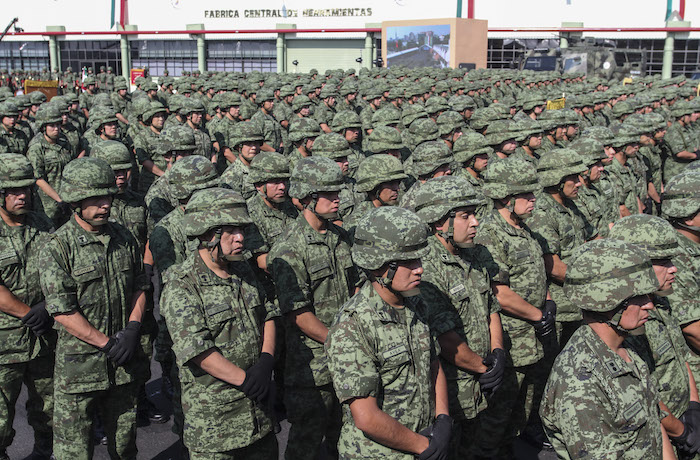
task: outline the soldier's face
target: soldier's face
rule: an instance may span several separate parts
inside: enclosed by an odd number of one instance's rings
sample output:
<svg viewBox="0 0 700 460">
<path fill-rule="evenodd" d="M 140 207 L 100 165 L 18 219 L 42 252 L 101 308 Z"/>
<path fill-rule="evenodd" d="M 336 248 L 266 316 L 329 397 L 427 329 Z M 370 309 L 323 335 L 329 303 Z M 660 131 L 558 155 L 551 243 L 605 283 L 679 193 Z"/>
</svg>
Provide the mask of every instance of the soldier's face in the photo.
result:
<svg viewBox="0 0 700 460">
<path fill-rule="evenodd" d="M 504 153 L 509 154 L 510 154 L 514 153 L 517 147 L 517 143 L 515 139 L 509 139 L 502 143 L 500 149 L 498 150 Z"/>
<path fill-rule="evenodd" d="M 632 157 L 636 156 L 636 155 L 639 150 L 640 144 L 636 142 L 635 143 L 629 144 L 624 147 L 624 151 L 625 153 L 628 157 Z"/>
<path fill-rule="evenodd" d="M 654 145 L 653 134 L 649 133 L 645 133 L 640 135 L 640 143 L 643 145 Z"/>
<path fill-rule="evenodd" d="M 154 115 L 151 120 L 151 124 L 154 128 L 158 129 L 162 129 L 163 128 L 166 117 L 166 116 L 165 112 L 159 112 Z"/>
<path fill-rule="evenodd" d="M 287 196 L 288 180 L 286 179 L 274 179 L 276 180 L 271 180 L 264 185 L 257 189 L 262 192 L 264 191 L 265 195 L 268 200 L 276 203 L 280 203 L 286 200 Z"/>
<path fill-rule="evenodd" d="M 480 154 L 475 156 L 474 161 L 474 165 L 473 167 L 474 171 L 480 172 L 485 170 L 488 164 L 488 154 L 483 153 L 485 154 Z"/>
<path fill-rule="evenodd" d="M 613 160 L 615 153 L 616 155 L 616 151 L 614 147 L 610 145 L 606 145 L 605 147 L 604 145 L 604 151 L 606 155 L 607 155 L 609 160 Z"/>
<path fill-rule="evenodd" d="M 81 203 L 82 214 L 83 220 L 90 221 L 94 225 L 107 222 L 109 218 L 111 209 L 112 200 L 112 196 L 101 196 L 99 197 L 92 197 L 84 199 Z"/>
<path fill-rule="evenodd" d="M 241 144 L 241 148 L 240 153 L 243 158 L 248 162 L 252 161 L 252 160 L 260 151 L 262 145 L 262 141 L 248 141 L 250 142 L 245 142 Z"/>
<path fill-rule="evenodd" d="M 590 168 L 588 173 L 589 179 L 591 182 L 595 182 L 599 180 L 601 176 L 604 169 L 603 163 L 600 161 L 598 161 Z"/>
<path fill-rule="evenodd" d="M 477 232 L 477 228 L 479 224 L 475 214 L 476 210 L 475 206 L 466 208 L 462 208 L 457 211 L 453 220 L 454 230 L 454 234 L 453 238 L 456 243 L 472 243 Z"/>
<path fill-rule="evenodd" d="M 237 226 L 222 226 L 221 245 L 222 256 L 227 256 L 238 255 L 243 251 L 244 233 L 243 227 Z"/>
<path fill-rule="evenodd" d="M 419 288 L 423 271 L 422 263 L 420 259 L 413 259 L 411 260 L 398 262 L 398 265 L 393 279 L 391 285 L 392 289 L 399 292 L 404 292 Z M 386 276 L 388 268 L 383 275 Z"/>
<path fill-rule="evenodd" d="M 299 112 L 302 117 L 308 117 L 310 112 L 310 110 L 308 106 L 305 106 L 301 108 Z"/>
<path fill-rule="evenodd" d="M 581 185 L 581 177 L 577 174 L 572 174 L 565 177 L 561 188 L 561 192 L 566 198 L 571 199 L 576 199 L 578 195 L 578 190 Z"/>
<path fill-rule="evenodd" d="M 2 124 L 6 127 L 10 129 L 12 129 L 15 125 L 17 117 L 15 116 L 4 116 L 2 119 Z"/>
<path fill-rule="evenodd" d="M 393 206 L 397 205 L 400 185 L 400 180 L 395 180 L 393 181 L 387 182 L 380 184 L 377 190 L 377 197 L 386 205 Z"/>
<path fill-rule="evenodd" d="M 672 285 L 675 281 L 675 274 L 677 270 L 676 266 L 668 259 L 655 259 L 652 261 L 655 273 L 659 283 L 659 292 L 666 294 L 670 294 L 672 289 Z"/>
<path fill-rule="evenodd" d="M 236 119 L 239 117 L 240 113 L 240 107 L 238 106 L 231 106 L 228 111 L 228 112 L 232 118 Z"/>
<path fill-rule="evenodd" d="M 31 210 L 31 187 L 22 187 L 20 188 L 7 188 L 5 191 L 5 208 L 10 214 L 17 215 L 24 214 Z"/>
<path fill-rule="evenodd" d="M 532 135 L 531 135 L 528 140 L 528 146 L 532 149 L 538 149 L 541 145 L 543 137 L 543 133 L 537 133 Z"/>
<path fill-rule="evenodd" d="M 654 139 L 657 140 L 662 140 L 667 132 L 665 128 L 663 129 L 657 130 L 654 134 Z"/>
<path fill-rule="evenodd" d="M 347 156 L 343 156 L 345 157 L 340 157 L 335 159 L 336 162 L 340 168 L 343 173 L 343 175 L 347 175 L 349 171 L 349 162 Z"/>
<path fill-rule="evenodd" d="M 653 309 L 654 307 L 653 303 L 648 295 L 641 296 L 636 296 L 631 298 L 626 301 L 626 307 L 619 322 L 619 326 L 627 330 L 633 330 L 645 324 L 649 317 L 649 310 Z"/>
<path fill-rule="evenodd" d="M 320 215 L 337 213 L 339 209 L 339 192 L 319 192 L 315 208 L 316 212 Z"/>
<path fill-rule="evenodd" d="M 578 126 L 576 125 L 568 125 L 566 133 L 567 137 L 571 138 L 575 136 L 577 136 L 576 135 L 578 131 Z"/>
<path fill-rule="evenodd" d="M 45 126 L 45 133 L 48 138 L 54 141 L 58 139 L 60 132 L 61 121 L 56 123 L 52 123 Z"/>
<path fill-rule="evenodd" d="M 270 100 L 271 101 L 266 101 L 263 103 L 263 107 L 267 112 L 271 112 L 273 109 L 274 105 L 274 101 Z"/>
<path fill-rule="evenodd" d="M 110 139 L 112 139 L 116 137 L 117 133 L 117 129 L 118 123 L 116 122 L 108 122 L 103 125 L 103 134 Z"/>
<path fill-rule="evenodd" d="M 513 212 L 519 216 L 523 217 L 531 214 L 534 209 L 535 204 L 536 200 L 534 193 L 531 192 L 527 193 L 519 194 L 513 196 L 514 204 Z"/>
<path fill-rule="evenodd" d="M 345 131 L 345 138 L 349 143 L 353 143 L 357 141 L 359 139 L 360 129 L 358 128 L 347 128 Z"/>
<path fill-rule="evenodd" d="M 202 120 L 203 114 L 202 112 L 192 112 L 188 118 L 194 126 L 198 126 L 200 125 Z"/>
</svg>

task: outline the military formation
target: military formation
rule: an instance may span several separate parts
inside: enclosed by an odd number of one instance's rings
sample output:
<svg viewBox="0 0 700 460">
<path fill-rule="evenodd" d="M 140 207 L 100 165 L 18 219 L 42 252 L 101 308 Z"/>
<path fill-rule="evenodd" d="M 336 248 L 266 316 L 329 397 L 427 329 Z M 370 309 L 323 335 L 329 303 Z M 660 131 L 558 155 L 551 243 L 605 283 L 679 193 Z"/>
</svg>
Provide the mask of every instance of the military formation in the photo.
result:
<svg viewBox="0 0 700 460">
<path fill-rule="evenodd" d="M 0 102 L 0 460 L 12 442 L 15 407 L 23 384 L 28 389 L 27 420 L 34 430 L 33 459 L 90 459 L 95 442 L 104 442 L 112 459 L 137 459 L 136 426 L 169 420 L 145 395 L 152 359 L 162 367 L 162 391 L 172 403 L 173 430 L 181 439 L 182 459 L 278 459 L 277 433 L 284 418 L 290 423 L 285 459 L 513 459 L 516 439 L 555 451 L 559 458 L 696 458 L 700 449 L 700 166 L 700 101 L 697 86 L 683 78 L 640 77 L 627 84 L 579 75 L 492 70 L 390 68 L 300 74 L 197 72 L 179 77 L 137 78 L 135 91 L 109 69 L 86 77 L 64 76 L 65 91 L 49 100 L 40 91 L 16 96 L 3 77 Z"/>
</svg>

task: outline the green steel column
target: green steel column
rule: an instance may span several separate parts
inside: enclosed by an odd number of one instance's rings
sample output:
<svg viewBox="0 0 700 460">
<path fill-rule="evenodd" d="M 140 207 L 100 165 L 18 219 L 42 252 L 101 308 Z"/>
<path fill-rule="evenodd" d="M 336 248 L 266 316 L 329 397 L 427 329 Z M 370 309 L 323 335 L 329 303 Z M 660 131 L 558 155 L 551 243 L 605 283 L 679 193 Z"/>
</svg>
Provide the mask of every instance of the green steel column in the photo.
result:
<svg viewBox="0 0 700 460">
<path fill-rule="evenodd" d="M 128 86 L 131 84 L 130 77 L 131 63 L 130 50 L 129 35 L 121 35 L 120 38 L 121 60 L 122 70 L 122 76 L 126 81 Z M 131 31 L 137 30 L 137 26 L 129 24 L 130 25 L 125 25 L 124 30 Z"/>
<path fill-rule="evenodd" d="M 60 59 L 60 54 L 57 35 L 49 35 L 49 46 L 50 68 L 48 69 L 52 72 L 55 68 L 61 70 Z M 65 32 L 65 26 L 47 26 L 46 29 L 47 32 Z"/>
<path fill-rule="evenodd" d="M 672 77 L 673 59 L 675 38 L 684 38 L 688 36 L 688 33 L 668 32 L 664 45 L 662 71 L 662 79 L 668 79 Z M 690 21 L 666 21 L 666 27 L 673 28 L 690 27 Z"/>
<path fill-rule="evenodd" d="M 365 44 L 362 56 L 363 61 L 362 64 L 365 68 L 371 69 L 373 67 L 374 53 L 374 37 L 373 32 L 368 32 L 365 38 Z M 367 28 L 380 28 L 382 24 L 378 23 L 366 23 L 365 26 Z"/>
<path fill-rule="evenodd" d="M 276 49 L 277 73 L 283 73 L 286 71 L 285 66 L 286 62 L 285 61 L 285 43 L 284 34 L 278 33 L 276 40 Z"/>
<path fill-rule="evenodd" d="M 206 57 L 206 42 L 204 34 L 191 34 L 190 36 L 197 40 L 197 48 L 198 68 L 200 72 L 204 72 L 207 70 Z M 204 30 L 204 24 L 186 24 L 186 30 Z"/>
</svg>

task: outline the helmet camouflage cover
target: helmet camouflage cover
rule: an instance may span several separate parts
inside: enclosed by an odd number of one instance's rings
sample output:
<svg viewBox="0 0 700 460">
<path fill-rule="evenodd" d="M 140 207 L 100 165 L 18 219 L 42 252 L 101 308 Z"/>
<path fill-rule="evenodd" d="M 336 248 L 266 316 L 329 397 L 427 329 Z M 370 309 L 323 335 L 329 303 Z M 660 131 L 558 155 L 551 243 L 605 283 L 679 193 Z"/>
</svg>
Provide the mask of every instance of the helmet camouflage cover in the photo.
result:
<svg viewBox="0 0 700 460">
<path fill-rule="evenodd" d="M 344 185 L 342 171 L 335 161 L 329 158 L 321 156 L 313 156 L 300 159 L 292 171 L 290 181 L 289 196 L 293 198 L 302 199 L 314 193 L 340 191 Z"/>
<path fill-rule="evenodd" d="M 183 230 L 189 238 L 202 235 L 215 228 L 226 226 L 245 226 L 252 222 L 247 211 L 246 202 L 240 193 L 229 189 L 218 187 L 214 187 L 195 191 L 192 195 L 185 209 L 185 214 L 183 220 Z"/>
<path fill-rule="evenodd" d="M 15 153 L 4 153 L 0 155 L 0 190 L 4 190 L 10 188 L 21 188 L 30 186 L 35 184 L 34 172 L 31 163 L 27 157 L 23 155 Z"/>
<path fill-rule="evenodd" d="M 59 192 L 62 199 L 69 203 L 78 203 L 83 200 L 89 198 L 116 194 L 117 192 L 114 173 L 107 162 L 98 158 L 87 157 L 85 158 L 77 158 L 68 163 L 62 173 L 62 179 Z"/>
</svg>

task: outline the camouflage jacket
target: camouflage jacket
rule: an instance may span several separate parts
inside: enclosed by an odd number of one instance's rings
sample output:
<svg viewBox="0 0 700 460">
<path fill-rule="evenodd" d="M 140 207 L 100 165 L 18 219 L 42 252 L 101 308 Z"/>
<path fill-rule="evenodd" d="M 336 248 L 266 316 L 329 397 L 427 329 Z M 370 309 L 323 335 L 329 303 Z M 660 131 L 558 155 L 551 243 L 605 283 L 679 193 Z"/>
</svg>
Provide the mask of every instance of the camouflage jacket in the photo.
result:
<svg viewBox="0 0 700 460">
<path fill-rule="evenodd" d="M 542 309 L 545 303 L 547 288 L 547 278 L 541 248 L 525 223 L 521 223 L 521 228 L 516 228 L 507 223 L 497 210 L 493 210 L 480 222 L 475 243 L 485 246 L 491 258 L 484 262 L 495 283 L 507 285 L 517 294 L 534 307 Z M 543 345 L 536 336 L 534 328 L 531 323 L 501 311 L 501 316 L 504 333 L 504 345 L 510 356 L 515 367 L 526 366 L 535 363 L 544 357 Z"/>
<path fill-rule="evenodd" d="M 16 153 L 26 155 L 29 144 L 29 140 L 25 132 L 15 127 L 10 133 L 4 126 L 0 124 L 0 153 Z"/>
<path fill-rule="evenodd" d="M 110 220 L 113 220 L 127 228 L 135 238 L 139 246 L 139 253 L 144 254 L 147 238 L 147 209 L 143 197 L 129 189 L 122 193 L 113 195 L 112 205 L 110 213 Z"/>
<path fill-rule="evenodd" d="M 430 371 L 430 367 L 437 354 L 430 330 L 424 318 L 425 305 L 419 297 L 408 298 L 403 309 L 393 308 L 383 301 L 368 281 L 363 285 L 358 293 L 342 306 L 330 329 L 325 346 L 336 395 L 343 406 L 343 421 L 338 448 L 342 459 L 383 459 L 412 460 L 413 455 L 393 450 L 372 440 L 356 427 L 348 404 L 354 398 L 375 397 L 380 410 L 411 430 L 419 433 L 433 422 L 435 409 Z"/>
<path fill-rule="evenodd" d="M 240 160 L 231 163 L 221 175 L 220 178 L 220 183 L 222 187 L 229 188 L 240 193 L 245 199 L 249 199 L 258 193 L 253 184 L 248 180 L 249 170 L 249 166 L 247 166 Z"/>
<path fill-rule="evenodd" d="M 170 269 L 176 265 L 184 262 L 187 254 L 188 240 L 183 227 L 184 209 L 180 206 L 178 206 L 160 221 L 155 227 L 149 239 L 150 246 L 155 264 L 161 274 L 164 283 L 170 279 L 169 276 Z"/>
<path fill-rule="evenodd" d="M 485 271 L 467 260 L 463 255 L 452 255 L 435 236 L 430 236 L 428 240 L 431 253 L 422 259 L 424 271 L 421 283 L 421 296 L 428 308 L 426 316 L 433 334 L 437 337 L 449 331 L 455 331 L 474 353 L 484 358 L 491 350 L 490 315 L 499 311 L 500 307 L 491 290 L 490 280 Z M 450 415 L 457 420 L 472 419 L 487 407 L 486 399 L 483 397 L 477 375 L 457 367 L 454 363 L 440 356 L 440 360 L 447 379 Z"/>
<path fill-rule="evenodd" d="M 205 127 L 201 127 L 197 129 L 193 129 L 195 140 L 196 148 L 192 154 L 198 155 L 202 155 L 208 159 L 212 159 L 212 153 L 213 149 L 211 137 Z"/>
<path fill-rule="evenodd" d="M 700 288 L 700 244 L 695 243 L 683 235 L 678 234 L 678 242 L 682 252 L 678 255 L 672 258 L 672 262 L 677 268 L 675 282 L 673 285 L 673 291 L 667 298 L 670 304 L 672 314 L 679 324 L 683 327 L 699 320 L 700 320 Z"/>
<path fill-rule="evenodd" d="M 322 234 L 314 230 L 302 215 L 289 226 L 283 239 L 278 240 L 268 255 L 268 267 L 271 271 L 282 315 L 305 308 L 313 313 L 324 326 L 329 327 L 338 310 L 352 295 L 358 280 L 358 274 L 351 257 L 349 237 L 343 229 L 333 224 L 329 224 L 326 233 Z M 289 320 L 284 322 L 286 328 L 286 345 L 287 353 L 284 382 L 288 385 L 309 387 L 325 385 L 331 382 L 327 366 L 327 360 L 322 343 L 317 342 L 306 335 Z"/>
<path fill-rule="evenodd" d="M 49 232 L 53 231 L 52 222 L 43 214 L 29 212 L 25 217 L 24 225 L 12 227 L 0 220 L 0 284 L 12 293 L 18 300 L 31 307 L 44 300 L 40 283 L 40 264 L 39 255 L 41 248 L 47 243 Z M 37 338 L 28 327 L 24 326 L 21 319 L 0 311 L 0 365 L 26 362 L 34 358 L 41 352 L 51 352 L 53 347 L 49 347 L 50 342 L 55 344 L 55 332 L 45 334 L 41 338 Z"/>
<path fill-rule="evenodd" d="M 199 451 L 227 451 L 247 446 L 264 437 L 271 431 L 272 422 L 261 406 L 249 399 L 236 387 L 205 372 L 190 360 L 211 349 L 217 350 L 228 361 L 245 370 L 251 367 L 259 358 L 262 348 L 264 322 L 279 315 L 266 300 L 263 291 L 247 262 L 233 262 L 230 267 L 232 277 L 227 279 L 221 278 L 206 267 L 197 251 L 191 251 L 184 262 L 175 268 L 172 280 L 164 287 L 161 303 L 161 310 L 173 342 L 173 349 L 179 366 L 182 389 L 182 403 L 185 410 L 184 440 L 188 448 Z"/>
<path fill-rule="evenodd" d="M 248 211 L 251 219 L 257 227 L 267 247 L 271 248 L 292 222 L 298 218 L 299 213 L 290 200 L 281 203 L 278 208 L 275 209 L 268 207 L 261 195 L 257 193 L 247 200 Z"/>
<path fill-rule="evenodd" d="M 649 319 L 645 325 L 645 334 L 638 336 L 630 336 L 625 339 L 625 344 L 639 354 L 646 363 L 662 400 L 670 410 L 671 414 L 678 418 L 687 410 L 690 399 L 690 385 L 688 373 L 685 363 L 690 360 L 690 351 L 679 325 L 672 315 L 667 300 L 662 297 L 654 297 L 655 308 L 649 311 Z"/>
<path fill-rule="evenodd" d="M 614 209 L 609 205 L 609 201 L 599 188 L 599 183 L 588 186 L 582 185 L 578 190 L 578 196 L 577 205 L 586 222 L 593 227 L 597 229 L 598 233 L 604 238 L 608 236 L 609 232 L 609 224 L 614 223 L 616 219 L 611 220 L 614 216 L 610 214 L 612 209 L 616 210 L 619 215 L 619 209 L 616 205 Z"/>
<path fill-rule="evenodd" d="M 60 184 L 64 167 L 73 159 L 72 150 L 70 146 L 67 142 L 60 139 L 57 143 L 51 144 L 45 140 L 44 136 L 40 133 L 35 139 L 39 139 L 28 148 L 27 156 L 33 166 L 35 178 L 44 180 L 56 191 L 60 194 Z M 57 202 L 47 195 L 37 186 L 34 194 L 38 195 L 39 199 L 34 201 L 34 206 L 37 211 L 42 211 L 55 222 L 60 213 Z"/>
<path fill-rule="evenodd" d="M 533 235 L 540 245 L 544 254 L 555 254 L 566 264 L 569 258 L 577 247 L 596 236 L 597 231 L 587 223 L 575 204 L 569 200 L 565 200 L 566 206 L 562 206 L 547 193 L 543 192 L 538 195 L 533 213 L 526 221 Z M 581 319 L 581 310 L 564 293 L 561 285 L 550 280 L 549 288 L 552 298 L 557 305 L 557 320 L 562 322 L 571 321 L 577 321 Z"/>
<path fill-rule="evenodd" d="M 133 237 L 123 226 L 109 221 L 99 234 L 90 233 L 78 225 L 75 218 L 71 219 L 53 234 L 40 253 L 42 270 L 40 275 L 42 290 L 45 297 L 47 311 L 53 315 L 65 314 L 77 311 L 95 328 L 110 337 L 125 327 L 129 319 L 134 294 L 149 287 L 144 273 L 141 254 Z M 135 356 L 123 366 L 118 367 L 94 347 L 69 334 L 64 328 L 60 328 L 56 350 L 55 371 L 55 387 L 65 393 L 78 393 L 105 390 L 114 385 L 120 385 L 139 380 L 148 374 L 148 360 L 141 347 Z"/>
<path fill-rule="evenodd" d="M 314 114 L 314 117 L 319 124 L 325 124 L 329 127 L 331 126 L 334 116 L 336 112 L 334 107 L 329 107 L 323 102 L 319 104 L 317 109 Z"/>
<path fill-rule="evenodd" d="M 134 149 L 139 165 L 143 166 L 144 162 L 150 161 L 161 170 L 165 171 L 167 167 L 167 162 L 164 156 L 156 154 L 156 147 L 157 143 L 161 142 L 160 134 L 156 134 L 149 126 L 149 128 L 141 130 L 134 140 Z M 139 178 L 138 190 L 145 194 L 157 178 L 155 174 L 141 167 Z"/>
<path fill-rule="evenodd" d="M 627 349 L 631 359 L 629 363 L 611 350 L 589 326 L 582 326 L 573 335 L 556 360 L 545 388 L 540 413 L 546 433 L 559 459 L 587 459 L 622 458 L 632 460 L 662 458 L 662 437 L 660 425 L 659 395 L 643 360 L 631 350 Z"/>
<path fill-rule="evenodd" d="M 677 158 L 677 154 L 682 151 L 686 151 L 693 152 L 700 147 L 697 143 L 695 138 L 687 126 L 681 126 L 680 122 L 675 122 L 669 127 L 664 139 L 663 148 L 664 146 L 664 157 L 663 177 L 666 182 L 676 175 L 682 172 L 686 166 L 690 161 Z"/>
<path fill-rule="evenodd" d="M 258 110 L 251 118 L 251 121 L 256 123 L 261 127 L 265 141 L 268 145 L 277 151 L 281 151 L 282 137 L 282 128 L 279 122 L 271 115 L 263 113 L 262 110 Z"/>
<path fill-rule="evenodd" d="M 148 212 L 148 234 L 150 235 L 158 222 L 168 214 L 174 210 L 179 204 L 178 200 L 172 196 L 171 186 L 168 177 L 170 172 L 166 171 L 164 175 L 157 178 L 148 191 L 145 197 L 145 201 Z"/>
</svg>

